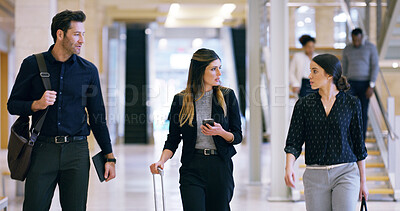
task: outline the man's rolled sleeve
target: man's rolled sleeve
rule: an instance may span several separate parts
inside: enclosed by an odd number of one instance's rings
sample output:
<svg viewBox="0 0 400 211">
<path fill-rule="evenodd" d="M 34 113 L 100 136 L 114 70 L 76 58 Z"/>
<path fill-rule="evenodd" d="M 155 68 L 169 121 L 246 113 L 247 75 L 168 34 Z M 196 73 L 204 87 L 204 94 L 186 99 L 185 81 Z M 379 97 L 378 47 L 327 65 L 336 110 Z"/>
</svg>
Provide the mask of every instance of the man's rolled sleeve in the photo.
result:
<svg viewBox="0 0 400 211">
<path fill-rule="evenodd" d="M 380 71 L 379 62 L 379 58 L 377 50 L 375 46 L 371 44 L 371 50 L 370 48 L 371 53 L 370 62 L 370 82 L 374 82 L 375 83 L 377 79 L 379 71 Z"/>
<path fill-rule="evenodd" d="M 32 88 L 31 83 L 33 77 L 39 74 L 39 72 L 35 72 L 36 69 L 32 67 L 34 67 L 26 58 L 22 63 L 14 85 L 7 103 L 7 109 L 11 115 L 29 116 L 34 113 L 31 108 L 32 104 L 34 100 L 40 100 L 38 99 L 34 99 L 30 96 L 30 92 Z"/>
</svg>

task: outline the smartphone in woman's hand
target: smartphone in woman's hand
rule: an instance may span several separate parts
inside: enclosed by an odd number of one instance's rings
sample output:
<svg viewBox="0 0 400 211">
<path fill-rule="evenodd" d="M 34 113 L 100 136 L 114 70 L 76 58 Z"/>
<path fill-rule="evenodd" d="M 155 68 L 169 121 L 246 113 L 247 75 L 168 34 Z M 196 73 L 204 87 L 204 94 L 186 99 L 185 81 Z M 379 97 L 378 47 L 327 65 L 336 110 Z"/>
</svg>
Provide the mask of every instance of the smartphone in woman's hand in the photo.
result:
<svg viewBox="0 0 400 211">
<path fill-rule="evenodd" d="M 207 123 L 208 124 L 212 126 L 214 126 L 214 119 L 205 119 L 201 121 L 203 122 L 202 123 L 205 127 Z"/>
</svg>

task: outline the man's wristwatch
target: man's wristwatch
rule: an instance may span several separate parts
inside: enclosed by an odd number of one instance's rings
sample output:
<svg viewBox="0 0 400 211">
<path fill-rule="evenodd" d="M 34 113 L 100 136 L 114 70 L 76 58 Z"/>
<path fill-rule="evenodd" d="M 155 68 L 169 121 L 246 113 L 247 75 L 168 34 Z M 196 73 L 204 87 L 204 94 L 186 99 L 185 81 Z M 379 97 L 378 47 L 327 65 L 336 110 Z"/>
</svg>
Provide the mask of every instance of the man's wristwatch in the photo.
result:
<svg viewBox="0 0 400 211">
<path fill-rule="evenodd" d="M 116 164 L 116 158 L 105 158 L 105 162 L 112 162 Z"/>
<path fill-rule="evenodd" d="M 369 84 L 371 88 L 374 88 L 375 86 L 375 82 L 370 82 Z"/>
</svg>

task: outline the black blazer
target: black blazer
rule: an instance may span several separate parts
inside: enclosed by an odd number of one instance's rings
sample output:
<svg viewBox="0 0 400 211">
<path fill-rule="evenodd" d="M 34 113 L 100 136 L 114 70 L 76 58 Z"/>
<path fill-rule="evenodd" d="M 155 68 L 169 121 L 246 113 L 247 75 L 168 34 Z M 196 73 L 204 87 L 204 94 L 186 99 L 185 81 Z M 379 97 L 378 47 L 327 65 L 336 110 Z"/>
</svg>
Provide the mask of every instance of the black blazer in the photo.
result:
<svg viewBox="0 0 400 211">
<path fill-rule="evenodd" d="M 234 141 L 231 143 L 226 142 L 226 140 L 219 136 L 212 136 L 218 152 L 218 156 L 222 158 L 224 161 L 228 161 L 232 156 L 236 154 L 236 151 L 233 145 L 241 143 L 242 139 L 241 122 L 238 102 L 233 90 L 228 88 L 220 87 L 223 94 L 227 108 L 227 116 L 225 116 L 222 108 L 217 102 L 215 87 L 214 89 L 212 101 L 212 118 L 218 123 L 227 131 L 233 133 L 234 137 Z M 189 126 L 188 122 L 181 127 L 179 121 L 179 114 L 182 107 L 183 97 L 183 93 L 177 93 L 174 97 L 171 107 L 170 114 L 170 120 L 169 133 L 166 141 L 165 142 L 164 149 L 170 149 L 174 154 L 181 140 L 183 139 L 183 148 L 181 160 L 182 164 L 188 164 L 192 159 L 195 151 L 195 147 L 197 136 L 197 132 L 196 109 L 194 108 L 195 113 L 194 114 L 193 127 Z"/>
</svg>

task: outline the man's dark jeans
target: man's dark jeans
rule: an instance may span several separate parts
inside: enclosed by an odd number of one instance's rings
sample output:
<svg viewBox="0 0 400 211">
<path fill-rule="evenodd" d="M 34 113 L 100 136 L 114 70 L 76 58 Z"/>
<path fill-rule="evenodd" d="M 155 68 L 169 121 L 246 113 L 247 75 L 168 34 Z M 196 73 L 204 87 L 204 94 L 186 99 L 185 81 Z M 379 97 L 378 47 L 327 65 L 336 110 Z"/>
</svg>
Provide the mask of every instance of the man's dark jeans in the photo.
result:
<svg viewBox="0 0 400 211">
<path fill-rule="evenodd" d="M 366 92 L 369 87 L 369 85 L 370 81 L 357 81 L 349 80 L 349 84 L 351 85 L 350 94 L 352 94 L 354 96 L 358 97 L 361 103 L 362 110 L 363 130 L 364 140 L 366 136 L 366 135 L 368 119 L 368 112 L 369 104 L 369 100 L 366 96 Z"/>
</svg>

